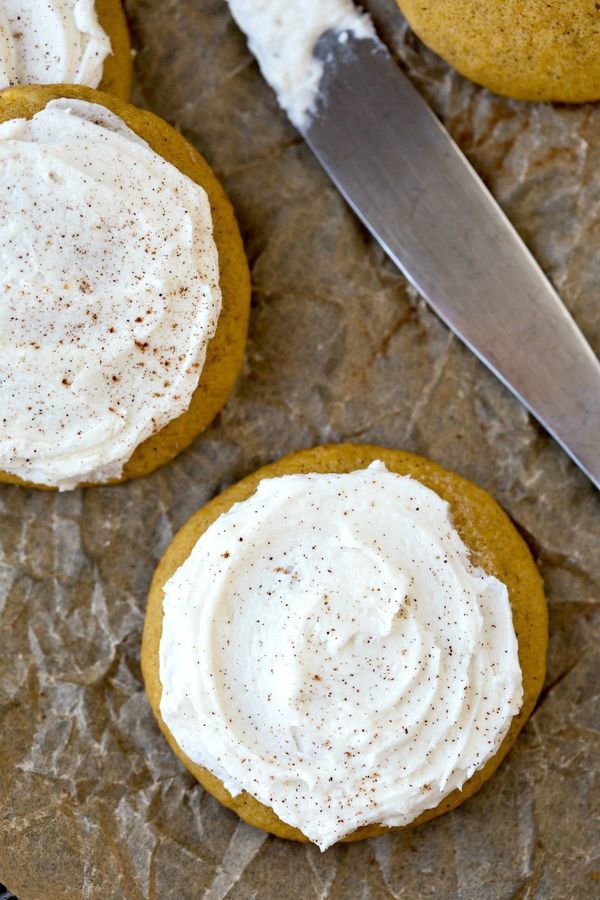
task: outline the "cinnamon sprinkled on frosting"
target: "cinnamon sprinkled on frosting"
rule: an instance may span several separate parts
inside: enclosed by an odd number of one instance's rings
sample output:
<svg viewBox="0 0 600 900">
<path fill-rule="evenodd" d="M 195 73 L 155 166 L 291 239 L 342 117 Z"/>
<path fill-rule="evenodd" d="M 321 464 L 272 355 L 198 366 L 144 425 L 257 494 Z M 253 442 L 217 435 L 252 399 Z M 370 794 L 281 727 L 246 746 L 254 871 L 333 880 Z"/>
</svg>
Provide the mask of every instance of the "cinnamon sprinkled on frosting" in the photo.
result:
<svg viewBox="0 0 600 900">
<path fill-rule="evenodd" d="M 95 10 L 95 0 L 1 0 L 0 5 L 0 89 L 19 84 L 56 84 L 61 83 L 80 84 L 96 88 L 102 80 L 104 59 L 111 53 L 110 40 L 100 25 Z"/>
<path fill-rule="evenodd" d="M 186 561 L 165 585 L 163 631 L 160 645 L 161 715 L 183 752 L 214 773 L 234 796 L 244 789 L 324 849 L 360 826 L 375 823 L 406 825 L 462 784 L 495 753 L 522 703 L 522 677 L 506 585 L 469 563 L 467 550 L 450 521 L 448 504 L 420 482 L 393 474 L 380 462 L 350 474 L 295 475 L 263 480 L 252 497 L 220 516 L 200 538 Z"/>
<path fill-rule="evenodd" d="M 207 343 L 215 331 L 221 306 L 217 251 L 213 240 L 210 206 L 204 190 L 155 153 L 116 116 L 103 107 L 81 101 L 56 100 L 30 120 L 12 120 L 0 125 L 0 372 L 2 395 L 0 418 L 0 469 L 34 482 L 69 489 L 80 483 L 117 477 L 138 444 L 188 408 L 204 363 Z"/>
</svg>

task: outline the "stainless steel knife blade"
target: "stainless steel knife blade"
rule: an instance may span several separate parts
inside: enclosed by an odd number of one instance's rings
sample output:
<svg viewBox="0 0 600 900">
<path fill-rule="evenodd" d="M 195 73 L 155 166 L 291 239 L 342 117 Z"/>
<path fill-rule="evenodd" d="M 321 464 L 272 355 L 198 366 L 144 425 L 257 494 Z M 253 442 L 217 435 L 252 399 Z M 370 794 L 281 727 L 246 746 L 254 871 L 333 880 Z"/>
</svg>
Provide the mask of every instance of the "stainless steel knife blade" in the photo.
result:
<svg viewBox="0 0 600 900">
<path fill-rule="evenodd" d="M 303 129 L 304 137 L 337 187 L 379 243 L 440 317 L 500 379 L 532 413 L 596 485 L 600 485 L 600 363 L 561 300 L 504 213 L 421 96 L 378 39 L 360 39 L 330 31 L 319 40 L 315 53 L 325 63 L 316 108 Z"/>
</svg>

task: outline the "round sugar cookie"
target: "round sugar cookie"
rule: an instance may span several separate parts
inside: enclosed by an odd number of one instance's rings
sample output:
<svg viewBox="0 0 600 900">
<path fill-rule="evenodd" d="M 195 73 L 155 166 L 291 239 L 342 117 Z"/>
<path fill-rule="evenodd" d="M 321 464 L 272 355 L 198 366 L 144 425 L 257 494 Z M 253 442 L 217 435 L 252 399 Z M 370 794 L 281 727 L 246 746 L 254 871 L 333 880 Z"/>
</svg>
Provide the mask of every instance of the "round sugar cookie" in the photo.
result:
<svg viewBox="0 0 600 900">
<path fill-rule="evenodd" d="M 162 688 L 159 672 L 159 648 L 162 631 L 164 585 L 187 558 L 205 530 L 234 504 L 249 499 L 262 479 L 298 473 L 347 473 L 363 468 L 380 459 L 390 471 L 417 479 L 449 503 L 454 526 L 471 552 L 471 561 L 505 583 L 508 589 L 523 678 L 524 702 L 496 754 L 459 789 L 445 797 L 438 806 L 423 813 L 409 827 L 428 821 L 458 806 L 476 792 L 491 776 L 509 750 L 533 709 L 544 681 L 547 640 L 547 609 L 541 579 L 527 547 L 507 516 L 489 494 L 469 481 L 427 459 L 411 453 L 368 445 L 339 444 L 322 446 L 294 453 L 260 469 L 218 495 L 192 516 L 176 535 L 158 565 L 150 588 L 142 642 L 141 661 L 147 695 L 155 717 L 169 744 L 186 767 L 205 789 L 248 823 L 280 837 L 300 841 L 308 840 L 299 830 L 283 822 L 272 810 L 244 791 L 234 798 L 216 776 L 187 758 L 160 716 Z M 343 840 L 352 841 L 379 835 L 390 829 L 379 825 L 371 825 L 358 829 Z"/>
<path fill-rule="evenodd" d="M 0 93 L 0 122 L 21 117 L 30 118 L 45 107 L 50 100 L 64 97 L 78 99 L 102 105 L 117 115 L 158 154 L 205 189 L 210 202 L 213 221 L 213 236 L 218 251 L 222 308 L 215 335 L 209 342 L 205 361 L 198 384 L 186 411 L 138 445 L 125 466 L 118 482 L 146 475 L 168 462 L 189 445 L 197 435 L 204 431 L 226 402 L 238 376 L 245 350 L 250 304 L 250 275 L 241 237 L 232 206 L 211 168 L 201 155 L 172 127 L 152 113 L 137 108 L 103 92 L 79 86 L 22 86 L 8 89 Z M 13 475 L 0 471 L 0 481 L 34 486 Z"/>
<path fill-rule="evenodd" d="M 592 0 L 504 0 L 397 0 L 399 6 L 411 26 L 422 41 L 465 76 L 497 93 L 522 100 L 580 103 L 600 99 L 600 5 Z"/>
</svg>

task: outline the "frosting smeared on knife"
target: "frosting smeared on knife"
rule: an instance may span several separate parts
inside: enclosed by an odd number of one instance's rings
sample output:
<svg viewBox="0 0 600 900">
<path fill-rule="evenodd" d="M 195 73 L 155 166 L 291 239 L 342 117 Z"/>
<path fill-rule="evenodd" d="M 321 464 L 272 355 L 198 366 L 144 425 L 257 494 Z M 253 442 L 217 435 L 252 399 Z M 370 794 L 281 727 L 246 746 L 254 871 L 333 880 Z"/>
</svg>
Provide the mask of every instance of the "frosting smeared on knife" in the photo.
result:
<svg viewBox="0 0 600 900">
<path fill-rule="evenodd" d="M 312 4 L 271 0 L 230 0 L 230 7 L 247 35 L 265 76 L 278 93 L 278 99 L 337 188 L 394 263 L 444 321 L 537 418 L 596 485 L 600 487 L 600 460 L 597 437 L 600 429 L 600 363 L 563 303 L 511 224 L 443 126 L 375 33 L 371 22 L 346 0 L 321 0 Z"/>
<path fill-rule="evenodd" d="M 349 33 L 358 38 L 367 38 L 376 36 L 369 15 L 362 12 L 349 0 L 320 0 L 316 3 L 303 4 L 279 0 L 228 0 L 231 12 L 238 25 L 248 38 L 248 45 L 258 62 L 264 78 L 276 92 L 280 105 L 297 128 L 304 128 L 314 108 L 323 71 L 323 62 L 314 56 L 314 50 L 322 35 L 333 30 L 343 42 Z"/>
</svg>

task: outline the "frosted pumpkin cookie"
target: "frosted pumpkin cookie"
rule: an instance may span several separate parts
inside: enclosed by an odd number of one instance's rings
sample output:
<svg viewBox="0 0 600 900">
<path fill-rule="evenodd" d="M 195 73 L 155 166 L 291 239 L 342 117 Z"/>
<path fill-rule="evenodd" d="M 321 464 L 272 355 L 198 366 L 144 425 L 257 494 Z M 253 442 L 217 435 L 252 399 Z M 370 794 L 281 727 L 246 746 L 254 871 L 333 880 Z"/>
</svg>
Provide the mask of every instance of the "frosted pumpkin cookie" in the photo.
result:
<svg viewBox="0 0 600 900">
<path fill-rule="evenodd" d="M 432 0 L 397 0 L 401 10 L 416 33 L 427 45 L 468 78 L 494 91 L 517 99 L 577 103 L 600 99 L 600 6 L 592 0 L 576 0 L 572 3 L 561 0 Z"/>
<path fill-rule="evenodd" d="M 131 87 L 132 65 L 128 29 L 120 0 L 1 0 L 0 5 L 0 89 L 23 84 L 74 84 L 103 89 L 124 99 L 128 99 Z"/>
<path fill-rule="evenodd" d="M 379 835 L 386 828 L 422 823 L 464 802 L 492 775 L 530 714 L 543 683 L 547 637 L 547 611 L 540 578 L 526 546 L 502 510 L 489 495 L 463 478 L 413 454 L 370 446 L 334 445 L 296 453 L 247 477 L 207 504 L 177 534 L 158 566 L 150 589 L 142 646 L 142 668 L 150 704 L 166 739 L 187 768 L 209 792 L 249 823 L 281 837 L 315 842 L 322 850 L 335 842 Z"/>
<path fill-rule="evenodd" d="M 249 275 L 239 231 L 230 204 L 207 163 L 175 130 L 153 115 L 88 88 L 22 87 L 0 93 L 0 372 L 2 387 L 2 414 L 0 418 L 0 480 L 67 489 L 83 484 L 111 482 L 143 475 L 171 459 L 210 423 L 227 399 L 239 371 L 245 345 L 249 307 Z"/>
</svg>

